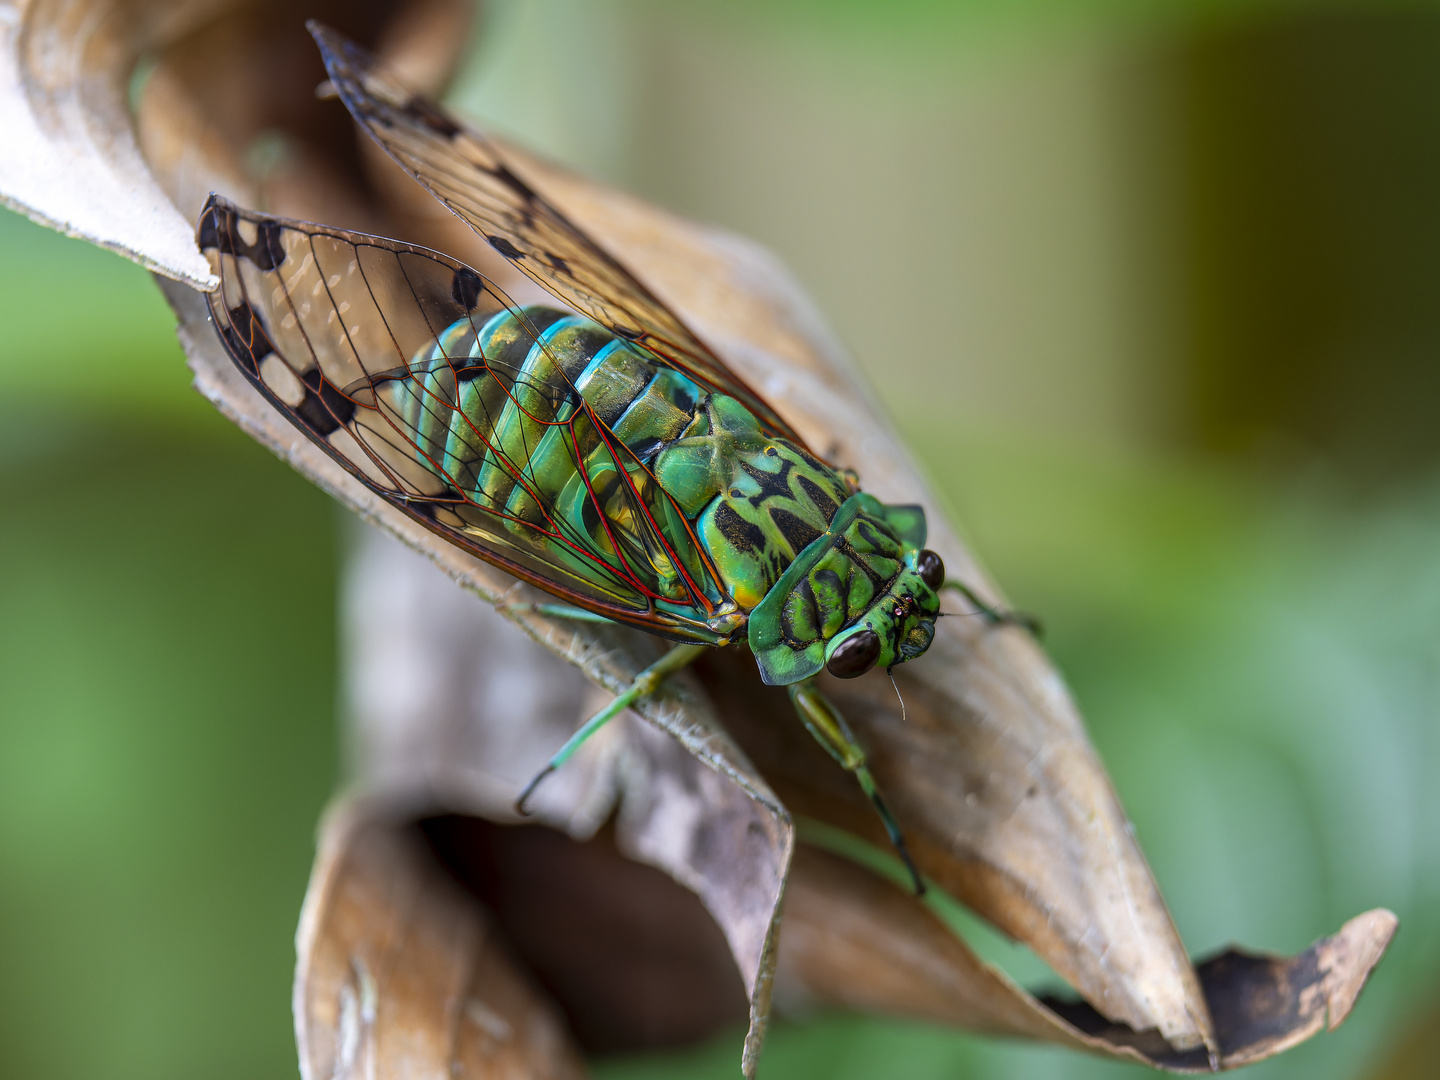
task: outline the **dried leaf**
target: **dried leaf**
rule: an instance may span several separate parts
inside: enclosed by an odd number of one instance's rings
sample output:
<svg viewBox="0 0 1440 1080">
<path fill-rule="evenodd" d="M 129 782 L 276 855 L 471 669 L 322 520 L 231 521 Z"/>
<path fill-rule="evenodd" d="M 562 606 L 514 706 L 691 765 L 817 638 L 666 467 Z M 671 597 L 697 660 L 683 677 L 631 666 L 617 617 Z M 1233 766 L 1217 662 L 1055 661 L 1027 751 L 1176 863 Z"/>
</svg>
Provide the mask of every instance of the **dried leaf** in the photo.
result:
<svg viewBox="0 0 1440 1080">
<path fill-rule="evenodd" d="M 401 1079 L 422 1076 L 467 1076 L 512 1080 L 575 1080 L 586 1073 L 560 1016 L 516 964 L 478 904 L 438 870 L 414 839 L 381 824 L 362 802 L 336 807 L 323 825 L 319 855 L 297 935 L 297 948 L 303 960 L 297 972 L 294 1000 L 302 1077 L 312 1079 L 362 1076 Z"/>
<path fill-rule="evenodd" d="M 1184 1073 L 1212 1072 L 1212 1059 L 1203 1047 L 1179 1052 L 1154 1031 L 1139 1031 L 1107 1021 L 1088 1003 L 1052 998 L 1036 999 L 973 954 L 939 918 L 915 905 L 902 891 L 853 865 L 803 846 L 799 850 L 788 889 L 777 992 L 783 1000 L 799 995 L 867 1012 L 900 1015 L 996 1034 L 1038 1039 Z M 1339 932 L 1291 959 L 1233 949 L 1198 963 L 1197 973 L 1216 1023 L 1218 1068 L 1229 1070 L 1268 1058 L 1342 1022 L 1397 929 L 1395 915 L 1379 908 L 1351 919 Z"/>
<path fill-rule="evenodd" d="M 0 201 L 41 223 L 121 253 L 156 272 L 206 290 L 219 284 L 195 245 L 193 222 L 180 213 L 154 180 L 136 144 L 129 116 L 128 95 L 132 73 L 141 55 L 162 48 L 212 12 L 218 4 L 205 0 L 164 4 L 107 0 L 6 0 L 0 3 L 0 95 L 4 151 L 0 155 Z"/>
<path fill-rule="evenodd" d="M 523 963 L 565 1012 L 575 1038 L 588 1053 L 603 1054 L 682 1046 L 742 1027 L 748 1013 L 747 997 L 726 940 L 698 897 L 663 872 L 627 857 L 618 846 L 616 830 L 608 826 L 583 843 L 543 826 L 499 826 L 479 818 L 447 815 L 422 821 L 427 844 L 490 912 Z"/>
<path fill-rule="evenodd" d="M 566 650 L 571 669 L 522 636 L 492 608 L 481 604 L 413 554 L 379 533 L 366 532 L 351 568 L 348 596 L 349 669 L 357 771 L 368 786 L 416 804 L 416 813 L 461 812 L 509 823 L 520 821 L 513 808 L 518 793 L 577 724 L 659 654 L 655 642 L 641 633 L 524 616 L 532 638 L 551 652 Z M 690 675 L 644 706 L 641 714 L 656 727 L 612 725 L 588 743 L 535 798 L 536 817 L 583 839 L 619 809 L 617 840 L 627 855 L 662 869 L 701 898 L 724 932 L 754 1005 L 753 1029 L 758 1043 L 768 1009 L 769 974 L 773 968 L 774 923 L 794 838 L 789 818 L 719 725 Z M 596 699 L 592 684 L 618 670 L 628 672 Z"/>
</svg>

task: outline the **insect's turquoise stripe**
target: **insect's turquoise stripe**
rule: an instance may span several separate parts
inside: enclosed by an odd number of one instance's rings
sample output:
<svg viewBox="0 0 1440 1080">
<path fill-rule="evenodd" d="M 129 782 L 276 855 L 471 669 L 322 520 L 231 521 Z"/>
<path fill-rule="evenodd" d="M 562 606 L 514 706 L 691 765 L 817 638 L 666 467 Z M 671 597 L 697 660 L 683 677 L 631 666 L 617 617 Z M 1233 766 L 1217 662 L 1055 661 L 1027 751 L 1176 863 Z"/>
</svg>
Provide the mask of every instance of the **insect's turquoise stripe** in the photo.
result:
<svg viewBox="0 0 1440 1080">
<path fill-rule="evenodd" d="M 546 432 L 527 463 L 528 471 L 540 489 L 554 495 L 564 495 L 571 480 L 577 478 L 570 432 L 567 428 L 555 427 Z M 617 338 L 604 346 L 574 380 L 575 388 L 593 408 L 597 403 L 598 391 L 602 388 L 599 381 L 623 359 L 639 359 Z M 557 420 L 568 420 L 574 413 L 574 404 L 567 401 L 557 413 Z M 593 455 L 599 445 L 598 437 L 581 442 Z M 587 422 L 582 425 L 587 435 L 592 433 L 592 426 Z M 617 355 L 622 352 L 628 354 L 623 358 Z"/>
<path fill-rule="evenodd" d="M 616 351 L 626 348 L 619 339 L 615 339 L 598 351 L 580 374 L 576 381 L 577 389 L 583 391 L 598 370 L 609 361 Z"/>
<path fill-rule="evenodd" d="M 454 376 L 446 357 L 469 355 L 473 346 L 474 331 L 468 320 L 460 320 L 445 330 L 428 356 L 415 365 L 414 375 L 419 383 L 418 392 L 412 392 L 407 400 L 408 412 L 406 417 L 416 432 L 417 456 L 422 464 L 432 462 L 439 464 L 443 462 L 450 417 L 448 403 L 455 397 Z"/>
<path fill-rule="evenodd" d="M 577 375 L 591 356 L 587 339 L 598 340 L 604 332 L 587 320 L 571 317 L 559 319 L 543 331 L 537 343 L 529 349 L 510 389 L 510 397 L 492 426 L 488 449 L 478 471 L 472 495 L 478 503 L 498 508 L 525 521 L 541 524 L 545 518 L 536 500 L 555 496 L 559 491 L 527 491 L 525 485 L 516 482 L 516 473 L 526 472 L 536 463 L 539 445 L 547 430 L 546 421 L 563 420 L 569 410 L 564 402 L 556 402 L 553 395 Z"/>
</svg>

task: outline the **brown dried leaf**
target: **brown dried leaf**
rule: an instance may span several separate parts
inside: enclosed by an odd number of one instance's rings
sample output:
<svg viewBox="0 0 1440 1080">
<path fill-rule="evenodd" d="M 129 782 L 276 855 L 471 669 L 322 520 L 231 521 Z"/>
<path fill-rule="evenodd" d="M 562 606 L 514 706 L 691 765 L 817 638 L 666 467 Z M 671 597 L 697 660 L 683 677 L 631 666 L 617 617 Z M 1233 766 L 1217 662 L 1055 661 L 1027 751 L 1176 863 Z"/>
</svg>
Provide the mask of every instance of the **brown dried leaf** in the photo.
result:
<svg viewBox="0 0 1440 1080">
<path fill-rule="evenodd" d="M 1139 1031 L 1107 1021 L 1087 1002 L 1033 997 L 975 955 L 936 917 L 915 904 L 901 890 L 838 858 L 800 846 L 787 892 L 777 995 L 784 1000 L 800 995 L 866 1012 L 906 1016 L 989 1033 L 1037 1039 L 1184 1073 L 1211 1072 L 1213 1063 L 1203 1047 L 1179 1052 L 1155 1031 Z M 1351 919 L 1337 933 L 1291 959 L 1233 949 L 1198 963 L 1196 972 L 1216 1022 L 1218 1068 L 1229 1070 L 1268 1058 L 1342 1023 L 1394 934 L 1398 922 L 1392 913 L 1379 908 Z"/>
<path fill-rule="evenodd" d="M 11 0 L 0 5 L 0 102 L 4 103 L 3 151 L 0 155 L 0 201 L 39 222 L 123 254 L 154 271 L 206 290 L 218 284 L 195 244 L 193 222 L 178 211 L 154 180 L 135 141 L 128 108 L 128 88 L 137 60 L 149 50 L 162 48 L 217 8 L 215 0 L 162 3 L 151 0 Z"/>
<path fill-rule="evenodd" d="M 1234 948 L 1198 963 L 1197 970 L 1216 1019 L 1223 1068 L 1230 1069 L 1256 1063 L 1298 1045 L 1323 1030 L 1335 1030 L 1350 1013 L 1366 981 L 1388 947 L 1399 924 L 1393 912 L 1374 908 L 1347 921 L 1336 934 L 1316 942 L 1308 950 L 1289 958 Z M 1084 1003 L 1048 1002 L 1063 1017 L 1089 1036 L 1122 1046 L 1132 1046 L 1151 1063 L 1176 1072 L 1209 1072 L 1204 1058 L 1175 1052 L 1151 1034 L 1117 1030 Z"/>
<path fill-rule="evenodd" d="M 319 855 L 296 937 L 301 960 L 293 993 L 302 1076 L 308 1079 L 361 1076 L 400 1080 L 423 1076 L 467 1076 L 498 1080 L 579 1080 L 586 1071 L 558 1013 L 518 967 L 480 906 L 440 871 L 413 838 L 382 823 L 370 807 L 359 803 L 337 806 L 323 823 Z"/>
<path fill-rule="evenodd" d="M 244 205 L 279 209 L 292 216 L 374 231 L 392 230 L 394 222 L 361 183 L 359 149 L 349 128 L 335 123 L 335 102 L 318 99 L 315 91 L 327 76 L 303 20 L 331 20 L 364 41 L 382 40 L 386 57 L 433 92 L 441 90 L 465 42 L 474 7 L 465 0 L 410 0 L 406 2 L 311 0 L 301 8 L 282 0 L 229 0 L 187 33 L 151 53 L 149 73 L 137 101 L 136 126 L 146 161 L 173 202 L 188 219 L 190 232 L 208 193 L 219 190 Z"/>
<path fill-rule="evenodd" d="M 660 653 L 654 640 L 637 632 L 547 620 L 525 612 L 527 641 L 493 608 L 479 602 L 413 553 L 381 534 L 367 530 L 351 567 L 346 600 L 354 766 L 366 785 L 416 804 L 416 813 L 459 812 L 515 824 L 514 802 L 522 788 L 577 725 Z M 664 870 L 699 896 L 723 931 L 754 1004 L 753 1035 L 757 1048 L 768 1009 L 769 974 L 773 968 L 774 923 L 794 840 L 789 818 L 719 725 L 692 677 L 677 679 L 641 712 L 651 725 L 612 725 L 595 737 L 535 796 L 535 817 L 580 838 L 590 837 L 618 806 L 617 841 L 629 856 Z M 625 680 L 596 691 L 593 683 L 621 669 Z M 546 650 L 565 654 L 572 667 L 557 663 Z"/>
</svg>

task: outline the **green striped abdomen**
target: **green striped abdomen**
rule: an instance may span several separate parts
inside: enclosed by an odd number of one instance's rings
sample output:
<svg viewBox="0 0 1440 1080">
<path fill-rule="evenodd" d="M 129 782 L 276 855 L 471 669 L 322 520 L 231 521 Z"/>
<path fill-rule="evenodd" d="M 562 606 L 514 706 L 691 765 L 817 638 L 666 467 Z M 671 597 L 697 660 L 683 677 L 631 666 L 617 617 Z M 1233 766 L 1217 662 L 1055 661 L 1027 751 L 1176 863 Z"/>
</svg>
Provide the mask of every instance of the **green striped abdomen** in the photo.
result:
<svg viewBox="0 0 1440 1080">
<path fill-rule="evenodd" d="M 535 343 L 510 311 L 496 315 L 477 331 L 464 319 L 442 332 L 437 345 L 412 363 L 413 388 L 402 405 L 400 418 L 411 430 L 419 455 L 444 471 L 465 498 L 487 511 L 502 514 L 511 533 L 582 565 L 563 540 L 536 532 L 557 527 L 584 535 L 617 570 L 623 565 L 665 602 L 693 608 L 687 579 L 716 604 L 730 596 L 743 611 L 755 607 L 801 549 L 821 533 L 849 493 L 833 471 L 788 442 L 767 437 L 751 414 L 729 396 L 714 394 L 588 319 L 534 306 L 522 313 L 540 337 Z M 581 396 L 611 435 L 635 455 L 625 463 L 630 483 L 618 475 L 614 454 L 579 403 Z M 632 484 L 671 551 L 659 549 L 646 522 L 636 522 Z"/>
</svg>

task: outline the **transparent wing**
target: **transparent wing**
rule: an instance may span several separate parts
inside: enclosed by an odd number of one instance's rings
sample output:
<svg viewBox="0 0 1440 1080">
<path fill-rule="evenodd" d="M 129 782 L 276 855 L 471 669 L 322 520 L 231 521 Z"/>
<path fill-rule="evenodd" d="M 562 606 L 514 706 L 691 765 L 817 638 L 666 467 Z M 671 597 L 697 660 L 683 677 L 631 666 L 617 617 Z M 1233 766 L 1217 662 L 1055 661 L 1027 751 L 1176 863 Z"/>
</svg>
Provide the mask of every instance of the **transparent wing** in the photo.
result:
<svg viewBox="0 0 1440 1080">
<path fill-rule="evenodd" d="M 591 611 L 681 640 L 714 641 L 703 620 L 721 598 L 715 574 L 686 533 L 687 525 L 642 463 L 591 408 L 524 313 L 472 267 L 431 250 L 363 234 L 250 213 L 212 195 L 199 220 L 198 241 L 222 284 L 209 300 L 215 325 L 233 359 L 255 387 L 327 453 L 374 491 L 442 537 L 513 574 Z M 507 331 L 506 346 L 487 355 L 479 343 L 496 340 L 484 330 L 497 318 Z M 665 532 L 680 532 L 680 552 Z"/>
<path fill-rule="evenodd" d="M 425 97 L 401 87 L 379 72 L 369 52 L 330 29 L 312 21 L 309 26 L 320 47 L 331 81 L 353 116 L 404 169 L 519 269 L 558 298 L 620 335 L 642 345 L 669 365 L 705 387 L 740 399 L 771 433 L 803 446 L 803 442 L 766 402 L 737 376 L 634 276 L 513 171 L 496 145 L 477 131 L 458 122 Z"/>
</svg>

